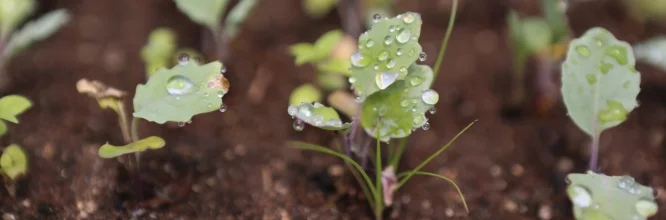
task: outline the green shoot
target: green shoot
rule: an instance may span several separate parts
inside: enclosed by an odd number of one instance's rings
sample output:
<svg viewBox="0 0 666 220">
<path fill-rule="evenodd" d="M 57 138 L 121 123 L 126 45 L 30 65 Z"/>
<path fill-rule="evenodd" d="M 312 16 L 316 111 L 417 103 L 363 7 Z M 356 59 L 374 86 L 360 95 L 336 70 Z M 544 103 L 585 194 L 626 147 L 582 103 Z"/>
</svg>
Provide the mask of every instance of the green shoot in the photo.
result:
<svg viewBox="0 0 666 220">
<path fill-rule="evenodd" d="M 6 148 L 0 157 L 0 168 L 2 168 L 2 172 L 13 181 L 17 180 L 20 177 L 26 174 L 28 167 L 27 162 L 27 158 L 25 153 L 18 145 L 12 144 Z"/>
<path fill-rule="evenodd" d="M 634 51 L 636 59 L 657 67 L 663 71 L 666 71 L 666 36 L 658 36 L 639 43 L 633 46 Z"/>
<path fill-rule="evenodd" d="M 0 119 L 4 119 L 13 123 L 18 123 L 17 117 L 31 107 L 32 103 L 26 98 L 22 96 L 16 95 L 10 95 L 0 98 Z M 3 120 L 0 120 L 0 136 L 5 135 L 8 129 L 7 126 Z"/>
</svg>

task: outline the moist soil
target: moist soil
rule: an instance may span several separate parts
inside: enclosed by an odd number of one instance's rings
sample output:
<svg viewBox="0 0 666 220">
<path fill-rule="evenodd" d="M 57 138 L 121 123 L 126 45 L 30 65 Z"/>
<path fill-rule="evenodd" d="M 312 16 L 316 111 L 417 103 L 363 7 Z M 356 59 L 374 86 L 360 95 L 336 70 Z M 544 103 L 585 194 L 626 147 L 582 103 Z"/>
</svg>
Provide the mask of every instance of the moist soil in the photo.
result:
<svg viewBox="0 0 666 220">
<path fill-rule="evenodd" d="M 328 30 L 341 27 L 337 12 L 319 20 L 309 19 L 302 11 L 299 0 L 262 1 L 243 26 L 240 36 L 229 44 L 229 59 L 225 61 L 232 90 L 224 99 L 229 108 L 225 113 L 216 112 L 197 116 L 185 127 L 141 123 L 140 136 L 158 135 L 166 139 L 167 147 L 142 154 L 140 194 L 132 194 L 131 178 L 118 160 L 98 158 L 96 151 L 103 143 L 122 144 L 122 138 L 114 112 L 100 109 L 94 101 L 76 91 L 75 82 L 82 78 L 100 80 L 111 86 L 133 93 L 136 85 L 145 81 L 143 64 L 138 54 L 152 28 L 166 26 L 177 30 L 180 45 L 201 49 L 208 34 L 178 11 L 171 1 L 154 0 L 40 1 L 38 15 L 57 8 L 66 8 L 73 13 L 73 21 L 54 36 L 38 44 L 12 61 L 8 68 L 12 83 L 5 94 L 21 94 L 29 97 L 35 104 L 0 142 L 5 146 L 12 142 L 23 146 L 29 155 L 30 172 L 19 184 L 18 195 L 12 199 L 6 191 L 0 192 L 0 211 L 5 219 L 249 219 L 372 219 L 372 214 L 358 186 L 340 160 L 324 154 L 289 149 L 285 140 L 300 140 L 330 146 L 336 136 L 310 127 L 301 132 L 294 131 L 286 110 L 290 91 L 300 84 L 314 81 L 314 68 L 308 65 L 296 67 L 287 52 L 288 45 L 298 42 L 311 42 Z M 537 69 L 534 61 L 530 61 L 527 70 L 528 79 L 524 85 L 512 85 L 511 59 L 504 19 L 509 8 L 516 8 L 526 15 L 538 15 L 537 1 L 497 1 L 462 1 L 456 24 L 441 71 L 434 85 L 440 96 L 436 114 L 429 116 L 431 130 L 415 132 L 410 138 L 400 171 L 412 168 L 448 141 L 467 124 L 478 119 L 477 124 L 423 170 L 444 175 L 455 180 L 463 192 L 471 210 L 467 215 L 455 188 L 440 179 L 416 177 L 397 193 L 395 205 L 384 214 L 389 219 L 571 219 L 571 206 L 564 192 L 566 173 L 586 171 L 591 140 L 571 122 L 560 100 L 548 112 L 536 111 L 538 90 L 533 79 Z M 601 138 L 600 170 L 608 175 L 632 175 L 639 183 L 655 187 L 661 210 L 654 219 L 666 219 L 664 140 L 666 125 L 666 76 L 655 68 L 640 64 L 636 67 L 642 74 L 640 105 L 622 125 L 604 132 Z M 662 25 L 640 23 L 626 14 L 621 6 L 613 1 L 571 1 L 569 13 L 570 23 L 576 37 L 592 26 L 602 26 L 612 31 L 620 39 L 633 43 L 666 31 Z M 451 2 L 444 0 L 402 1 L 396 3 L 397 12 L 414 11 L 422 14 L 424 22 L 421 44 L 430 58 L 423 63 L 433 65 L 447 24 Z M 508 93 L 514 86 L 526 86 L 528 97 L 521 108 L 507 108 Z M 551 77 L 558 83 L 559 73 Z"/>
</svg>

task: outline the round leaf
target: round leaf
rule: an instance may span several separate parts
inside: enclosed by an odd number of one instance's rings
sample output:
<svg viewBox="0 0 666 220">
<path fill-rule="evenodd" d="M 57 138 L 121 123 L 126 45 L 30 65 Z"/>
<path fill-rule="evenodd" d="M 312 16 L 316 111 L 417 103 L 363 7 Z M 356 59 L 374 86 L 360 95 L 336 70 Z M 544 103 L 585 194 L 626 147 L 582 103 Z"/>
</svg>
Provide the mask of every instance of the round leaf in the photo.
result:
<svg viewBox="0 0 666 220">
<path fill-rule="evenodd" d="M 290 105 L 288 108 L 288 112 L 291 117 L 297 119 L 316 127 L 327 130 L 341 130 L 349 128 L 351 126 L 350 123 L 342 123 L 340 117 L 336 111 L 332 107 L 327 107 L 317 102 L 313 104 L 304 102 L 299 105 Z"/>
<path fill-rule="evenodd" d="M 114 146 L 107 143 L 100 148 L 98 152 L 98 155 L 103 158 L 111 158 L 120 156 L 126 154 L 137 152 L 142 152 L 148 149 L 157 149 L 161 148 L 165 146 L 165 142 L 162 138 L 155 136 L 151 136 L 124 146 Z"/>
<path fill-rule="evenodd" d="M 27 159 L 26 155 L 22 149 L 18 145 L 12 144 L 5 149 L 3 153 L 0 157 L 0 166 L 2 170 L 10 179 L 15 180 L 21 176 L 26 175 L 28 167 L 27 164 Z"/>
</svg>

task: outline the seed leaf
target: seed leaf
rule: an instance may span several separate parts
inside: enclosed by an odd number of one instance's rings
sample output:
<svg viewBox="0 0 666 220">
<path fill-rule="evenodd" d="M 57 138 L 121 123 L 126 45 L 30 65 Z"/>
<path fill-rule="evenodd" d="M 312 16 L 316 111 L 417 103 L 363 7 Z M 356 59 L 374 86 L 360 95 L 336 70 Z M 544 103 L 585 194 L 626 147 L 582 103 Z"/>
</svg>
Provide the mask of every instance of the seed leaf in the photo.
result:
<svg viewBox="0 0 666 220">
<path fill-rule="evenodd" d="M 5 57 L 12 57 L 14 56 L 35 42 L 45 39 L 53 34 L 70 20 L 70 16 L 66 9 L 59 9 L 50 12 L 37 19 L 26 24 L 24 26 L 20 31 L 14 33 L 8 42 L 4 51 L 2 51 Z"/>
<path fill-rule="evenodd" d="M 322 98 L 322 94 L 321 93 L 314 85 L 310 84 L 303 84 L 293 90 L 290 96 L 290 100 L 289 103 L 293 105 L 296 105 L 305 102 L 311 103 L 312 102 L 321 102 Z"/>
<path fill-rule="evenodd" d="M 424 114 L 438 102 L 438 95 L 435 91 L 430 89 L 431 84 L 433 80 L 433 73 L 431 68 L 425 65 L 419 65 L 413 64 L 409 69 L 409 75 L 403 80 L 399 80 L 384 90 L 375 93 L 369 96 L 363 104 L 361 114 L 361 124 L 365 129 L 367 134 L 383 141 L 387 141 L 391 138 L 401 138 L 409 135 L 413 129 L 420 128 L 428 121 Z M 380 128 L 379 133 L 380 137 L 375 137 L 375 128 Z"/>
<path fill-rule="evenodd" d="M 247 17 L 257 4 L 257 0 L 241 0 L 236 6 L 232 8 L 227 17 L 225 21 L 225 32 L 223 32 L 232 38 L 232 39 L 236 37 L 238 33 L 239 26 Z"/>
<path fill-rule="evenodd" d="M 355 92 L 362 100 L 374 93 L 385 88 L 396 80 L 404 79 L 407 74 L 407 68 L 416 61 L 422 51 L 422 47 L 418 42 L 421 30 L 422 20 L 418 13 L 408 12 L 389 19 L 387 18 L 382 19 L 374 24 L 370 30 L 362 34 L 359 38 L 359 50 L 351 55 L 352 71 L 352 76 L 350 80 L 354 86 Z M 383 73 L 397 74 L 393 79 L 388 81 L 386 85 L 376 84 L 375 77 Z"/>
<path fill-rule="evenodd" d="M 577 126 L 590 136 L 594 135 L 594 123 L 598 121 L 598 134 L 607 129 L 616 126 L 625 120 L 627 116 L 637 105 L 636 98 L 640 90 L 640 75 L 634 68 L 635 61 L 631 46 L 625 42 L 617 40 L 611 33 L 602 28 L 591 28 L 582 37 L 574 40 L 570 44 L 566 60 L 562 65 L 562 91 L 564 102 L 570 115 Z"/>
<path fill-rule="evenodd" d="M 225 77 L 220 72 L 222 67 L 222 63 L 216 61 L 200 66 L 191 61 L 176 66 L 170 69 L 162 69 L 156 72 L 148 81 L 145 85 L 141 84 L 137 86 L 136 93 L 133 101 L 135 110 L 134 117 L 142 118 L 151 121 L 162 124 L 168 121 L 179 122 L 186 122 L 190 121 L 192 116 L 217 110 L 221 107 L 222 103 L 221 97 L 228 92 L 229 87 L 229 83 Z"/>
<path fill-rule="evenodd" d="M 8 34 L 14 31 L 16 27 L 26 19 L 33 12 L 36 7 L 35 0 L 0 0 L 0 33 Z"/>
<path fill-rule="evenodd" d="M 639 43 L 633 46 L 636 59 L 642 61 L 659 68 L 663 71 L 666 71 L 666 36 L 658 36 Z"/>
<path fill-rule="evenodd" d="M 169 28 L 162 27 L 153 30 L 149 35 L 147 44 L 142 48 L 140 54 L 146 66 L 146 72 L 149 77 L 160 68 L 166 68 L 170 67 L 171 58 L 176 48 L 176 37 L 174 31 Z"/>
<path fill-rule="evenodd" d="M 120 156 L 126 154 L 137 152 L 142 152 L 148 149 L 157 149 L 161 148 L 165 146 L 165 142 L 162 138 L 155 136 L 151 136 L 134 142 L 130 144 L 122 146 L 117 146 L 111 145 L 107 143 L 100 148 L 98 152 L 98 155 L 103 158 L 111 158 Z"/>
<path fill-rule="evenodd" d="M 567 177 L 570 183 L 567 189 L 567 193 L 573 204 L 575 218 L 581 220 L 614 219 L 646 219 L 657 212 L 657 207 L 653 193 L 653 189 L 642 185 L 636 182 L 632 176 L 607 176 L 589 171 L 585 174 L 569 174 Z"/>
<path fill-rule="evenodd" d="M 0 157 L 0 167 L 2 168 L 2 172 L 8 177 L 13 180 L 15 180 L 20 177 L 26 174 L 28 169 L 27 162 L 27 157 L 23 150 L 17 145 L 13 144 L 6 148 Z"/>
<path fill-rule="evenodd" d="M 19 95 L 9 95 L 4 97 L 0 98 L 0 118 L 14 123 L 18 123 L 17 116 L 24 112 L 33 105 L 27 98 Z"/>
<path fill-rule="evenodd" d="M 184 13 L 193 21 L 210 29 L 214 29 L 220 21 L 228 3 L 228 0 L 174 0 L 179 10 Z"/>
<path fill-rule="evenodd" d="M 343 130 L 348 128 L 352 125 L 349 123 L 342 123 L 340 117 L 336 111 L 332 107 L 327 107 L 318 102 L 310 103 L 304 102 L 299 105 L 293 105 L 293 104 L 288 107 L 288 111 L 289 115 L 304 122 L 316 127 L 327 130 Z"/>
</svg>

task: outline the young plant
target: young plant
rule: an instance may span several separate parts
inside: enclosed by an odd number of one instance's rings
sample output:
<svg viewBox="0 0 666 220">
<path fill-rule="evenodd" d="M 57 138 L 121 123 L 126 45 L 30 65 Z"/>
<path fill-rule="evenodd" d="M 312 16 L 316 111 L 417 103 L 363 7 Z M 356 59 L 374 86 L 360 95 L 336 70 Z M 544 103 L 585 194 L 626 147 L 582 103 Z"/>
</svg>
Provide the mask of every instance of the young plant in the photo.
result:
<svg viewBox="0 0 666 220">
<path fill-rule="evenodd" d="M 140 55 L 145 64 L 147 76 L 147 78 L 151 77 L 155 72 L 162 68 L 166 68 L 171 67 L 179 63 L 178 57 L 183 54 L 188 55 L 193 60 L 199 63 L 205 62 L 204 56 L 194 49 L 188 48 L 179 48 L 177 51 L 177 45 L 175 32 L 172 29 L 164 27 L 160 27 L 153 30 L 149 35 L 147 44 L 141 49 Z"/>
<path fill-rule="evenodd" d="M 573 40 L 570 44 L 566 59 L 562 66 L 562 95 L 569 114 L 576 125 L 587 134 L 592 137 L 592 147 L 588 174 L 569 174 L 567 178 L 570 184 L 567 192 L 574 205 L 574 216 L 578 219 L 592 220 L 599 219 L 644 219 L 656 213 L 657 208 L 651 188 L 636 183 L 632 177 L 626 176 L 619 177 L 596 174 L 599 149 L 600 134 L 605 130 L 616 126 L 626 120 L 627 116 L 637 105 L 636 98 L 640 90 L 640 73 L 634 68 L 635 60 L 631 46 L 625 42 L 616 39 L 609 31 L 599 27 L 588 30 L 582 37 Z"/>
<path fill-rule="evenodd" d="M 18 30 L 19 25 L 23 23 L 27 17 L 33 13 L 36 7 L 36 0 L 0 0 L 0 85 L 0 89 L 4 88 L 8 84 L 7 77 L 4 72 L 6 63 L 21 52 L 37 41 L 43 40 L 54 33 L 69 21 L 70 16 L 65 9 L 60 9 L 49 12 L 36 20 L 29 22 L 22 27 L 22 29 Z"/>
<path fill-rule="evenodd" d="M 215 44 L 215 51 L 218 59 L 222 60 L 226 60 L 228 53 L 227 47 L 230 41 L 234 39 L 238 34 L 240 25 L 247 17 L 252 10 L 256 5 L 258 0 L 241 0 L 235 7 L 231 9 L 223 26 L 220 21 L 224 14 L 229 2 L 228 0 L 174 0 L 178 8 L 184 13 L 193 21 L 206 27 L 212 34 L 213 40 Z"/>
<path fill-rule="evenodd" d="M 7 190 L 12 197 L 16 195 L 16 182 L 27 173 L 27 157 L 19 145 L 13 144 L 5 149 L 0 159 L 0 171 L 3 175 L 3 182 Z M 17 95 L 11 95 L 0 98 L 0 125 L 0 136 L 6 134 L 8 130 L 4 120 L 14 123 L 19 123 L 17 117 L 31 107 L 32 103 L 25 97 Z"/>
<path fill-rule="evenodd" d="M 343 159 L 360 185 L 377 219 L 382 219 L 384 208 L 392 205 L 394 192 L 401 188 L 413 175 L 426 175 L 441 178 L 450 182 L 462 196 L 461 192 L 452 180 L 437 174 L 421 171 L 422 168 L 447 148 L 465 131 L 474 124 L 468 125 L 448 143 L 412 170 L 396 174 L 400 159 L 405 149 L 408 135 L 419 128 L 428 129 L 429 125 L 424 113 L 428 111 L 434 114 L 434 106 L 438 101 L 438 93 L 431 89 L 435 74 L 429 66 L 415 64 L 417 59 L 423 61 L 426 56 L 418 42 L 422 22 L 419 14 L 408 12 L 392 18 L 383 18 L 377 14 L 373 27 L 359 37 L 359 51 L 353 53 L 350 58 L 352 64 L 350 82 L 353 86 L 360 107 L 351 123 L 344 123 L 334 109 L 317 102 L 313 103 L 306 102 L 288 107 L 288 113 L 295 119 L 294 128 L 301 131 L 306 124 L 322 129 L 340 132 L 342 138 L 340 146 L 335 150 L 321 146 L 297 141 L 288 142 L 295 148 L 324 152 Z M 436 73 L 443 57 L 445 46 L 453 26 L 457 1 L 454 1 L 453 12 L 450 19 L 450 24 L 435 67 Z M 387 156 L 388 162 L 383 162 L 381 141 L 389 143 Z M 377 139 L 374 152 L 370 152 L 369 146 L 373 138 Z M 368 169 L 367 164 L 368 157 L 374 164 L 374 169 Z M 365 132 L 357 132 L 360 125 Z M 397 140 L 398 145 L 389 144 Z M 374 179 L 370 177 L 369 173 L 374 173 Z M 463 197 L 463 204 L 467 207 Z"/>
</svg>

